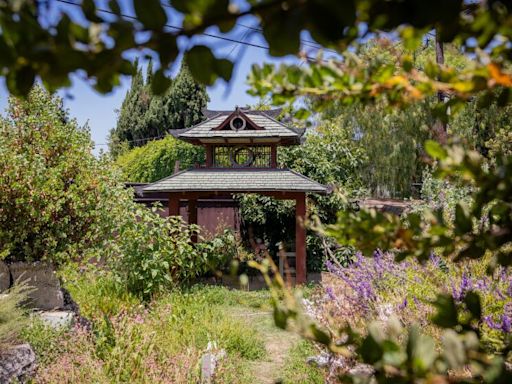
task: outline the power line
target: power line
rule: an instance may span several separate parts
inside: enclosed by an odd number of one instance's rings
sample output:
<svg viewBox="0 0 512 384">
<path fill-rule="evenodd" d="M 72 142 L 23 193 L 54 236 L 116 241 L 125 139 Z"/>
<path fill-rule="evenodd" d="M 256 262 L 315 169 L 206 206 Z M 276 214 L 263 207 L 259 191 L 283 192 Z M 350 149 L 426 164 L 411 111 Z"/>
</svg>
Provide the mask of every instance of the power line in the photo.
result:
<svg viewBox="0 0 512 384">
<path fill-rule="evenodd" d="M 304 39 L 300 39 L 301 43 L 306 46 L 317 49 L 323 49 L 323 50 L 337 54 L 339 54 L 337 51 L 332 49 L 326 48 L 315 42 L 311 40 Z M 263 31 L 262 27 L 250 26 L 237 22 L 236 25 L 244 28 L 258 32 L 261 34 Z M 165 7 L 170 9 L 174 9 L 170 4 L 162 3 L 160 4 Z"/>
<path fill-rule="evenodd" d="M 170 133 L 168 134 L 152 137 L 139 139 L 129 140 L 123 140 L 123 143 L 131 143 L 144 142 L 148 142 L 150 141 L 164 138 L 171 134 Z M 110 144 L 106 143 L 96 143 L 93 145 L 98 146 L 107 146 Z"/>
<path fill-rule="evenodd" d="M 229 58 L 234 51 L 238 46 L 238 43 L 235 43 L 232 48 L 226 57 Z M 241 38 L 241 42 L 242 40 L 243 42 L 249 33 L 248 29 L 247 31 L 245 31 Z"/>
<path fill-rule="evenodd" d="M 300 39 L 301 43 L 306 46 L 320 50 L 322 50 L 336 54 L 340 54 L 336 50 L 328 48 L 326 48 L 315 42 L 311 40 L 304 39 Z M 255 31 L 261 33 L 263 32 L 263 29 L 259 27 L 251 26 L 250 26 L 237 22 L 236 25 L 240 26 L 247 29 Z"/>
<path fill-rule="evenodd" d="M 245 42 L 241 40 L 210 33 L 203 32 L 198 35 L 200 35 L 216 39 L 233 43 L 237 43 L 255 48 L 263 49 L 269 52 L 269 47 L 264 45 L 249 42 Z M 123 14 L 117 14 L 109 10 L 100 8 L 96 8 L 96 11 L 122 17 L 126 19 L 139 20 L 134 16 Z M 82 5 L 69 0 L 55 0 L 58 2 L 65 4 L 81 7 Z M 171 29 L 179 31 L 185 31 L 182 27 L 170 24 L 165 24 L 164 26 Z M 312 57 L 308 56 L 308 60 L 315 62 L 318 60 Z"/>
</svg>

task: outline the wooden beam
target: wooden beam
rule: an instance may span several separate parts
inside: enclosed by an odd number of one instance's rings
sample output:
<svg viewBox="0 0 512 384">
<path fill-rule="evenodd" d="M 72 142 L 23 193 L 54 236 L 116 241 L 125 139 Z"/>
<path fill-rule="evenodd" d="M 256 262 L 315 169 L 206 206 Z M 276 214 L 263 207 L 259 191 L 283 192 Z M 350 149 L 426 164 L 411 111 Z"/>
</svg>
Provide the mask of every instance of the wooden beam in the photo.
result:
<svg viewBox="0 0 512 384">
<path fill-rule="evenodd" d="M 188 200 L 188 221 L 189 225 L 194 224 L 192 225 L 196 225 L 198 224 L 197 205 L 197 199 L 193 198 Z M 194 243 L 197 243 L 197 233 L 193 233 L 191 237 L 191 241 Z"/>
<path fill-rule="evenodd" d="M 276 199 L 283 200 L 295 200 L 299 198 L 303 195 L 304 195 L 304 192 L 279 191 L 270 191 L 266 192 L 257 191 L 253 192 L 241 192 L 244 193 L 254 193 L 266 196 L 272 197 Z"/>
<path fill-rule="evenodd" d="M 175 193 L 169 193 L 168 206 L 168 216 L 179 216 L 180 214 L 180 202 L 179 195 Z"/>
<path fill-rule="evenodd" d="M 306 211 L 306 204 L 305 193 L 302 193 L 301 196 L 296 198 L 296 267 L 296 284 L 302 284 L 306 283 L 307 276 L 306 275 L 306 231 L 305 227 Z"/>
</svg>

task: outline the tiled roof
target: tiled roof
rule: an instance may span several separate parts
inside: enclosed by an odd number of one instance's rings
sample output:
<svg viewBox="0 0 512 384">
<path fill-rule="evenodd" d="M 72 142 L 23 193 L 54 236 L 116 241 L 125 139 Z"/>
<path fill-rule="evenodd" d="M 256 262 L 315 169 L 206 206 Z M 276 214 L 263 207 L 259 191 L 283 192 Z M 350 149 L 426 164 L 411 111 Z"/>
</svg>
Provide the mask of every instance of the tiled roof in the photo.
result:
<svg viewBox="0 0 512 384">
<path fill-rule="evenodd" d="M 300 174 L 288 169 L 225 169 L 197 168 L 180 172 L 144 187 L 142 192 L 171 192 L 204 191 L 245 192 L 264 192 L 281 191 L 326 193 L 328 188 Z"/>
<path fill-rule="evenodd" d="M 260 130 L 240 130 L 236 131 L 230 130 L 213 130 L 224 122 L 232 112 L 223 111 L 192 127 L 178 133 L 177 137 L 184 139 L 203 139 L 226 138 L 270 138 L 274 137 L 278 138 L 299 140 L 303 132 L 289 127 L 276 120 L 264 111 L 256 111 L 242 110 L 243 114 L 258 126 L 264 128 Z"/>
</svg>

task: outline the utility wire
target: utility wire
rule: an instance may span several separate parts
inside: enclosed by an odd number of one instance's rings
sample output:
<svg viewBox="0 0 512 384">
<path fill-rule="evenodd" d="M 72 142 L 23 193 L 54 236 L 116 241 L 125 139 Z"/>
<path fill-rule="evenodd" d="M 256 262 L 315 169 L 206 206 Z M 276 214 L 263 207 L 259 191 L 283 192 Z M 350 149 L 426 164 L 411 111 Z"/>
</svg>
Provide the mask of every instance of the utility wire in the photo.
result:
<svg viewBox="0 0 512 384">
<path fill-rule="evenodd" d="M 269 48 L 268 46 L 244 41 L 232 38 L 205 32 L 203 32 L 198 35 L 200 35 L 216 39 L 233 43 L 237 43 L 255 48 L 263 49 L 269 52 Z M 97 8 L 96 11 L 122 17 L 126 19 L 137 20 L 137 17 L 125 14 L 117 14 L 107 9 Z M 81 4 L 72 1 L 66 0 L 55 0 L 58 2 L 65 4 L 81 7 Z M 164 26 L 171 29 L 179 31 L 185 31 L 182 27 L 170 24 L 165 24 Z M 316 62 L 317 60 L 316 58 L 307 56 L 309 61 Z"/>
<path fill-rule="evenodd" d="M 320 50 L 322 50 L 336 54 L 340 54 L 336 50 L 328 48 L 326 48 L 315 42 L 311 40 L 304 39 L 300 39 L 301 43 L 305 46 L 313 48 Z M 237 22 L 236 25 L 240 26 L 249 30 L 252 30 L 261 33 L 263 32 L 263 29 L 259 27 L 254 26 L 250 26 Z"/>
<path fill-rule="evenodd" d="M 130 143 L 144 142 L 144 141 L 148 142 L 154 140 L 164 138 L 171 134 L 170 133 L 168 134 L 152 137 L 139 139 L 129 140 L 123 140 L 123 142 Z M 110 144 L 106 143 L 96 143 L 93 145 L 98 146 L 107 146 Z"/>
<path fill-rule="evenodd" d="M 238 43 L 234 43 L 232 48 L 226 57 L 229 58 L 237 47 L 238 47 Z M 248 29 L 247 31 L 245 31 L 241 38 L 241 40 L 243 43 L 245 39 L 249 33 Z"/>
</svg>

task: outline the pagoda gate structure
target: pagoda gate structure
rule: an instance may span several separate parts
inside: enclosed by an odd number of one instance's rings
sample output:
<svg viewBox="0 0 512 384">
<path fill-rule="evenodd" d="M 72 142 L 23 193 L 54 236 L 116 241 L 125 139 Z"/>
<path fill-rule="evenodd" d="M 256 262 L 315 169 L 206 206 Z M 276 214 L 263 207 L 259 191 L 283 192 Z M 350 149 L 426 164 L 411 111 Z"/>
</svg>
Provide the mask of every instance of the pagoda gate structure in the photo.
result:
<svg viewBox="0 0 512 384">
<path fill-rule="evenodd" d="M 188 223 L 197 225 L 197 199 L 217 199 L 243 193 L 254 193 L 280 199 L 295 200 L 296 206 L 295 242 L 296 266 L 296 283 L 306 283 L 306 232 L 304 224 L 306 217 L 306 193 L 327 193 L 326 187 L 290 169 L 279 168 L 277 150 L 278 146 L 299 145 L 304 132 L 287 126 L 273 118 L 280 111 L 257 111 L 237 108 L 233 111 L 208 111 L 208 119 L 190 128 L 180 130 L 175 133 L 176 137 L 187 142 L 205 147 L 206 161 L 204 165 L 178 172 L 168 177 L 148 185 L 143 190 L 144 194 L 165 193 L 169 195 L 169 215 L 180 215 L 180 200 L 188 200 Z"/>
</svg>

